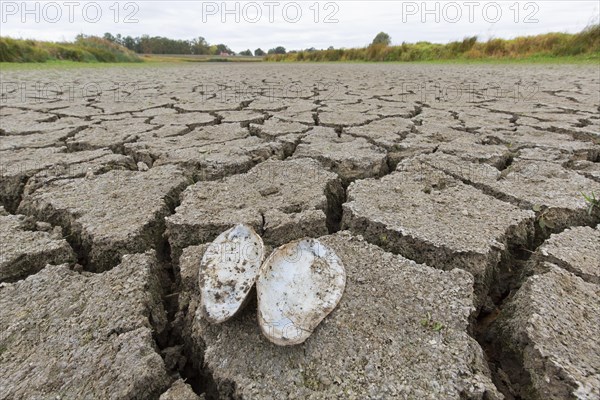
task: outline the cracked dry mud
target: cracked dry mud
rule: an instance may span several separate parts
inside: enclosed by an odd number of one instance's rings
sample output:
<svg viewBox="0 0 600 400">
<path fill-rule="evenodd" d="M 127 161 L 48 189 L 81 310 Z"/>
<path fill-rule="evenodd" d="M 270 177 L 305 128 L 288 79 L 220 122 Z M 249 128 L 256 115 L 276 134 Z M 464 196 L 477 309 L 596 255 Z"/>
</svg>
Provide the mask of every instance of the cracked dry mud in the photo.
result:
<svg viewBox="0 0 600 400">
<path fill-rule="evenodd" d="M 548 66 L 304 65 L 232 65 L 173 65 L 52 71 L 53 88 L 94 81 L 103 91 L 73 97 L 46 90 L 43 97 L 23 99 L 22 93 L 5 92 L 0 103 L 0 399 L 332 399 L 600 399 L 599 327 L 600 323 L 600 209 L 590 209 L 582 194 L 600 193 L 600 82 L 595 66 Z M 223 324 L 213 326 L 201 318 L 198 267 L 209 242 L 239 222 L 250 225 L 262 236 L 268 253 L 275 247 L 303 237 L 317 238 L 336 252 L 346 267 L 347 287 L 338 306 L 301 345 L 281 349 L 264 338 L 257 324 L 255 291 L 245 309 Z M 1 78 L 14 88 L 44 80 L 47 70 L 1 71 Z M 452 85 L 453 96 L 433 85 Z"/>
</svg>

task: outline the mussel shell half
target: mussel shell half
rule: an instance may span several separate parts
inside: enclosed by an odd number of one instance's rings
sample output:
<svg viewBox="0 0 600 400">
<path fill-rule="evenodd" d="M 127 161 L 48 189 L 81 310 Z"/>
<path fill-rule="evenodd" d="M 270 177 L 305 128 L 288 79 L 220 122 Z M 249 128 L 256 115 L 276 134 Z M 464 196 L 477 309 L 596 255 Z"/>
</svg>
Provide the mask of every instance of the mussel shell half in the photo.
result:
<svg viewBox="0 0 600 400">
<path fill-rule="evenodd" d="M 250 227 L 243 224 L 239 224 L 219 235 L 209 246 L 202 258 L 199 274 L 199 284 L 201 295 L 201 310 L 203 317 L 212 323 L 221 323 L 233 317 L 243 306 L 248 295 L 256 282 L 260 266 L 264 258 L 264 245 L 260 236 Z"/>
<path fill-rule="evenodd" d="M 261 266 L 257 283 L 258 307 L 258 321 L 263 334 L 272 342 L 279 345 L 294 345 L 304 342 L 324 318 L 336 307 L 342 296 L 346 281 L 346 274 L 343 264 L 333 250 L 314 239 L 304 239 L 284 245 L 276 249 Z"/>
</svg>

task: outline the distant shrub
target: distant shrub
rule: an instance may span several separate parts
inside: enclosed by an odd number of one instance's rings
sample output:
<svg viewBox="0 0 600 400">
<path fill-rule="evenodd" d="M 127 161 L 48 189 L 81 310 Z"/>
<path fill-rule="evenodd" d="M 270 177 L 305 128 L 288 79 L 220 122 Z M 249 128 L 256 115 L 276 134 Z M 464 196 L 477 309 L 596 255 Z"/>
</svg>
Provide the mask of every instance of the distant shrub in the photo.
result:
<svg viewBox="0 0 600 400">
<path fill-rule="evenodd" d="M 474 47 L 477 42 L 477 35 L 472 37 L 466 38 L 459 42 L 458 41 L 449 43 L 445 47 L 445 52 L 447 56 L 459 56 L 463 55 Z"/>
<path fill-rule="evenodd" d="M 588 27 L 581 32 L 566 39 L 555 51 L 555 55 L 574 55 L 588 52 L 593 53 L 600 53 L 600 24 L 596 24 Z"/>
<path fill-rule="evenodd" d="M 76 41 L 75 44 L 94 55 L 98 62 L 137 62 L 141 61 L 137 55 L 132 51 L 118 44 L 102 38 L 90 36 L 92 37 L 79 36 Z"/>
<path fill-rule="evenodd" d="M 506 55 L 507 51 L 506 52 L 505 40 L 501 39 L 492 39 L 484 44 L 484 52 L 487 56 L 491 56 L 495 57 L 502 56 Z"/>
</svg>

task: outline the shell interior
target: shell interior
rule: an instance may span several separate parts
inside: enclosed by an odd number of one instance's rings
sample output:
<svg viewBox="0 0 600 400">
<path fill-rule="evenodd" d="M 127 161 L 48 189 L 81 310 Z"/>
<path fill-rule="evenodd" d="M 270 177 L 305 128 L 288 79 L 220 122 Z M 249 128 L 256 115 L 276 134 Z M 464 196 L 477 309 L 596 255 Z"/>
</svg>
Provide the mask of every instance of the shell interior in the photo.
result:
<svg viewBox="0 0 600 400">
<path fill-rule="evenodd" d="M 292 345 L 304 342 L 323 319 L 336 307 L 342 296 L 345 287 L 346 277 L 344 266 L 333 250 L 314 239 L 306 239 L 287 244 L 276 249 L 261 267 L 257 283 L 258 305 L 258 319 L 262 331 L 269 340 L 279 345 Z"/>
</svg>

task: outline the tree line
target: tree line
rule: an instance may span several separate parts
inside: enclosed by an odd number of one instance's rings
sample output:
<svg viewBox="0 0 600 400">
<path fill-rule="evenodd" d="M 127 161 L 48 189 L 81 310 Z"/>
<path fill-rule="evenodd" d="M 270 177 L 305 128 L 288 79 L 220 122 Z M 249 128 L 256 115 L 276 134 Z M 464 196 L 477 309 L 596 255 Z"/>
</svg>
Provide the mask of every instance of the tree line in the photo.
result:
<svg viewBox="0 0 600 400">
<path fill-rule="evenodd" d="M 191 40 L 170 39 L 166 37 L 143 35 L 138 37 L 124 36 L 120 34 L 114 35 L 110 33 L 105 33 L 103 38 L 111 42 L 119 44 L 136 53 L 151 54 L 185 54 L 208 55 L 218 55 L 224 53 L 231 54 L 235 54 L 226 44 L 209 44 L 204 37 L 198 37 Z"/>
<path fill-rule="evenodd" d="M 204 55 L 233 55 L 237 54 L 225 44 L 210 44 L 204 37 L 200 36 L 191 40 L 173 39 L 167 37 L 143 35 L 138 37 L 126 36 L 119 34 L 114 35 L 108 32 L 104 34 L 103 38 L 111 42 L 121 45 L 134 52 L 140 54 L 181 54 Z M 285 47 L 279 46 L 265 52 L 260 47 L 253 51 L 249 49 L 239 52 L 238 55 L 261 57 L 270 54 L 275 54 L 279 55 L 287 53 Z"/>
</svg>

